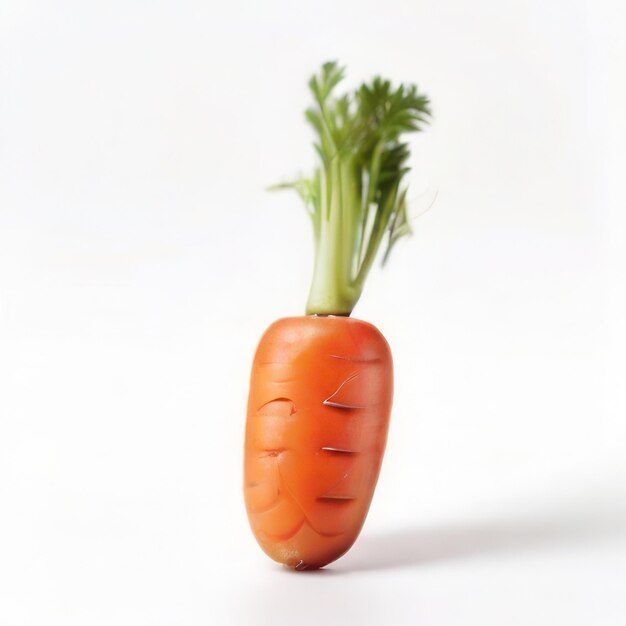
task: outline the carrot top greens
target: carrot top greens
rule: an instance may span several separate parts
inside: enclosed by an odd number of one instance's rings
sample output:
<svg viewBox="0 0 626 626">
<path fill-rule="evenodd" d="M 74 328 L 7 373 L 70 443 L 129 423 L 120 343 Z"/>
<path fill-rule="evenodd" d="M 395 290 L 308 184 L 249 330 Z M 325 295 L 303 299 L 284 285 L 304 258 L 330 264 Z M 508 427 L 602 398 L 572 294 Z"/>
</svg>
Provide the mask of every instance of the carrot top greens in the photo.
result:
<svg viewBox="0 0 626 626">
<path fill-rule="evenodd" d="M 315 146 L 320 162 L 310 177 L 279 185 L 273 189 L 292 188 L 299 193 L 312 219 L 315 239 L 315 261 L 313 278 L 306 309 L 307 314 L 322 314 L 349 315 L 360 297 L 366 277 L 386 234 L 386 249 L 383 262 L 397 240 L 410 232 L 406 209 L 406 188 L 402 183 L 408 169 L 409 147 L 401 139 L 404 133 L 420 131 L 430 116 L 429 101 L 414 85 L 393 87 L 390 81 L 377 77 L 350 93 L 334 96 L 335 87 L 344 78 L 344 69 L 334 61 L 323 64 L 319 74 L 310 78 L 309 85 L 315 104 L 304 113 L 318 136 Z"/>
</svg>

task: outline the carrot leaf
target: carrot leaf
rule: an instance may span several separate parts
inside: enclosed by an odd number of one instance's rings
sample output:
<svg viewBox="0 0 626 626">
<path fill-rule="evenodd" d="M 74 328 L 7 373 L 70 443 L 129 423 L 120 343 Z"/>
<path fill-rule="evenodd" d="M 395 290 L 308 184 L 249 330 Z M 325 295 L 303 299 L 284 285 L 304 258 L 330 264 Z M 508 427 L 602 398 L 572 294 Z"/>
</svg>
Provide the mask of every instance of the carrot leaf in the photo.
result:
<svg viewBox="0 0 626 626">
<path fill-rule="evenodd" d="M 335 91 L 346 71 L 335 62 L 327 62 L 308 82 L 315 103 L 304 112 L 317 137 L 314 145 L 320 162 L 310 177 L 275 186 L 271 189 L 293 189 L 299 194 L 312 218 L 315 240 L 315 262 L 313 279 L 306 310 L 308 314 L 349 315 L 360 296 L 366 278 L 386 234 L 387 244 L 383 259 L 384 264 L 397 240 L 411 232 L 407 216 L 406 187 L 403 179 L 408 172 L 409 146 L 403 139 L 405 134 L 421 131 L 431 116 L 429 99 L 413 85 L 393 86 L 391 82 L 378 76 L 353 91 L 336 97 Z"/>
</svg>

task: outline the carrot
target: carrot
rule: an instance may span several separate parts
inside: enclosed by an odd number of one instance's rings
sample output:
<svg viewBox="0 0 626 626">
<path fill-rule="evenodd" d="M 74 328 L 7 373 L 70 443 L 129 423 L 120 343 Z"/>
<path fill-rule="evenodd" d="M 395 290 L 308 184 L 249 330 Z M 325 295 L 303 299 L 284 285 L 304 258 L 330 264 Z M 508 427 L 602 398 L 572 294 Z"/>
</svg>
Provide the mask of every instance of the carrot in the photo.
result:
<svg viewBox="0 0 626 626">
<path fill-rule="evenodd" d="M 370 324 L 347 317 L 309 317 L 284 318 L 273 324 L 264 335 L 253 363 L 246 438 L 245 495 L 251 524 L 258 541 L 270 557 L 298 569 L 321 567 L 347 551 L 357 537 L 369 508 L 384 451 L 392 399 L 392 369 L 391 354 L 386 341 L 377 329 Z"/>
<path fill-rule="evenodd" d="M 349 317 L 361 293 L 365 279 L 385 235 L 388 241 L 384 259 L 398 239 L 410 232 L 406 214 L 406 188 L 401 189 L 409 153 L 407 144 L 399 141 L 402 133 L 419 130 L 429 114 L 428 101 L 414 86 L 393 88 L 390 83 L 379 78 L 361 86 L 354 94 L 336 98 L 332 94 L 344 73 L 335 63 L 326 63 L 309 84 L 316 104 L 305 113 L 318 135 L 317 149 L 321 162 L 312 177 L 277 186 L 296 189 L 305 202 L 314 226 L 316 261 L 305 316 L 281 319 L 270 326 L 261 339 L 253 362 L 247 416 L 244 470 L 244 494 L 250 525 L 259 544 L 271 558 L 297 570 L 319 568 L 342 556 L 356 540 L 369 509 L 385 449 L 392 399 L 393 381 L 391 352 L 383 336 L 373 325 Z"/>
</svg>

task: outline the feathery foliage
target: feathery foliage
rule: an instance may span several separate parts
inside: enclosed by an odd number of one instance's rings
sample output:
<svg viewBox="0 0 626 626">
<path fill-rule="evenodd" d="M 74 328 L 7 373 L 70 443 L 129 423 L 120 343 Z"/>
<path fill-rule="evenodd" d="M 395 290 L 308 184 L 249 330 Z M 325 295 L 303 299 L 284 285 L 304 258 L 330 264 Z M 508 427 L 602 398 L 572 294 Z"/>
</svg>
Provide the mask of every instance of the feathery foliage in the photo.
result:
<svg viewBox="0 0 626 626">
<path fill-rule="evenodd" d="M 335 97 L 335 89 L 344 77 L 344 69 L 335 62 L 327 62 L 308 83 L 315 103 L 304 114 L 316 133 L 315 148 L 321 161 L 310 178 L 303 178 L 274 188 L 291 188 L 298 192 L 308 210 L 313 222 L 316 247 L 315 269 L 306 313 L 349 315 L 361 294 L 364 282 L 385 236 L 387 240 L 383 263 L 387 258 L 396 241 L 410 232 L 406 210 L 406 188 L 401 185 L 408 170 L 409 146 L 402 139 L 404 134 L 420 131 L 431 115 L 428 98 L 413 85 L 395 87 L 387 80 L 377 77 L 350 93 Z"/>
</svg>

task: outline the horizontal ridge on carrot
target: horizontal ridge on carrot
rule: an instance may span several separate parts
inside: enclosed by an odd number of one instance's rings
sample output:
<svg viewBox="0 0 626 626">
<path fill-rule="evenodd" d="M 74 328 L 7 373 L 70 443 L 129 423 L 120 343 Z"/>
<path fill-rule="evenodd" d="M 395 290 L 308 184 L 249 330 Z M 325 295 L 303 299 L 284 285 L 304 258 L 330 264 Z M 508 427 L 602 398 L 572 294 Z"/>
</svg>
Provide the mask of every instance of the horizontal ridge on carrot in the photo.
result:
<svg viewBox="0 0 626 626">
<path fill-rule="evenodd" d="M 315 241 L 315 266 L 305 316 L 281 319 L 270 326 L 261 339 L 252 367 L 245 440 L 244 493 L 250 525 L 260 546 L 271 558 L 297 570 L 320 568 L 342 556 L 354 543 L 365 520 L 375 488 L 385 448 L 393 391 L 392 353 L 382 334 L 372 324 L 349 317 L 361 294 L 365 279 L 384 241 L 384 263 L 398 238 L 410 233 L 403 179 L 408 170 L 409 146 L 400 140 L 403 134 L 420 130 L 430 115 L 428 99 L 412 85 L 393 87 L 390 82 L 377 77 L 347 95 L 335 96 L 335 88 L 343 77 L 343 69 L 330 61 L 308 82 L 315 102 L 305 115 L 317 134 L 316 148 L 320 162 L 311 177 L 273 187 L 298 191 L 311 217 Z"/>
</svg>

